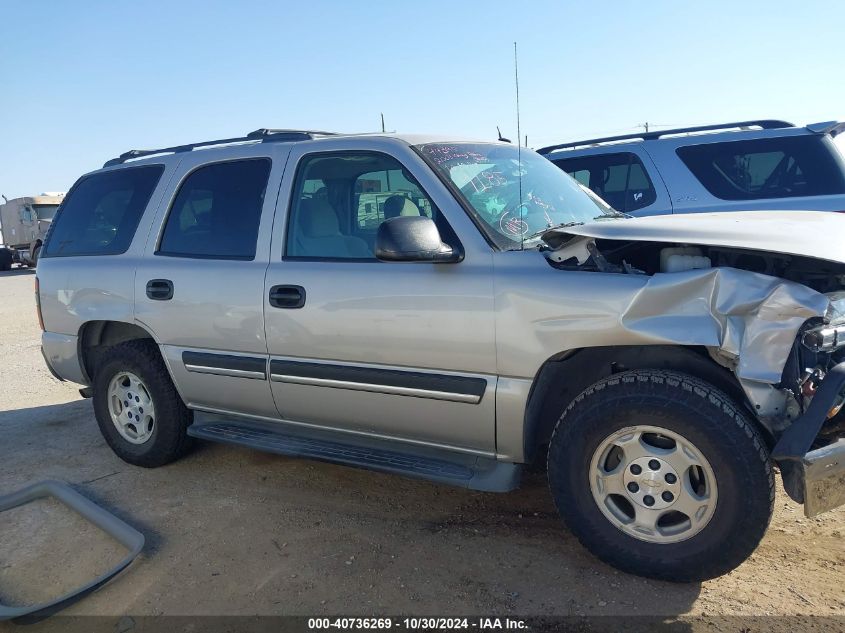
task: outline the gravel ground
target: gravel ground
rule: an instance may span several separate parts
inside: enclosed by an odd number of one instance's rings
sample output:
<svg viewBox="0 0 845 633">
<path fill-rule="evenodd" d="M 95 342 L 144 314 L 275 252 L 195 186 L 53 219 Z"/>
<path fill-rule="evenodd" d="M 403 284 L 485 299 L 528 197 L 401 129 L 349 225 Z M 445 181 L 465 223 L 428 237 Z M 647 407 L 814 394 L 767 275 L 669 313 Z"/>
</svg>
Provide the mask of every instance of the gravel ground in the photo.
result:
<svg viewBox="0 0 845 633">
<path fill-rule="evenodd" d="M 148 546 L 129 571 L 65 612 L 74 615 L 156 615 L 348 614 L 611 615 L 695 615 L 700 623 L 721 615 L 845 615 L 845 508 L 809 520 L 779 489 L 774 520 L 761 546 L 745 564 L 727 576 L 700 584 L 681 585 L 646 580 L 615 571 L 592 558 L 557 519 L 542 475 L 531 475 L 520 490 L 502 495 L 460 490 L 419 481 L 206 443 L 181 462 L 151 471 L 124 464 L 109 450 L 96 427 L 90 402 L 80 398 L 74 386 L 55 380 L 40 357 L 31 272 L 14 270 L 0 277 L 0 494 L 46 478 L 62 479 L 145 533 Z M 0 516 L 0 597 L 9 600 L 59 590 L 118 554 L 106 537 L 82 531 L 74 517 L 46 503 Z"/>
</svg>

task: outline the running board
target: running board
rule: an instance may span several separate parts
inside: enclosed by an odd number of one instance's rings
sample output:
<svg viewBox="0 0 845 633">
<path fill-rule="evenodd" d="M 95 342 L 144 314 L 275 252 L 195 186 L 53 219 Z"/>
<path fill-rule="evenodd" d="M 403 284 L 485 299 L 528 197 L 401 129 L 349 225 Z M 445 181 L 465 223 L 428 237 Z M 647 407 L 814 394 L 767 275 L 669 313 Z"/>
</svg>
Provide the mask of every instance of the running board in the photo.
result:
<svg viewBox="0 0 845 633">
<path fill-rule="evenodd" d="M 337 442 L 337 434 L 291 426 L 283 423 L 269 423 L 227 420 L 218 422 L 195 423 L 188 428 L 188 435 L 199 439 L 245 447 L 276 454 L 317 460 L 428 480 L 481 491 L 507 492 L 518 487 L 521 473 L 521 465 L 485 457 L 379 439 L 361 437 L 349 438 L 347 442 Z"/>
</svg>

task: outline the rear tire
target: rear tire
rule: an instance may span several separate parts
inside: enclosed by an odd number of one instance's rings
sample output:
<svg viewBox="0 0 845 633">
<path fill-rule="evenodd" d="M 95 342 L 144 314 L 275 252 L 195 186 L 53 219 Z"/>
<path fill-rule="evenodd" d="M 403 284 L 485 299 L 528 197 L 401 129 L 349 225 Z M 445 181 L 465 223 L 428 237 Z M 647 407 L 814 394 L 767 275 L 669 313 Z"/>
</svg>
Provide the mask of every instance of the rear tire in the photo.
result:
<svg viewBox="0 0 845 633">
<path fill-rule="evenodd" d="M 9 249 L 5 248 L 0 248 L 0 271 L 8 271 L 11 269 L 13 261 L 13 257 L 12 253 Z"/>
<path fill-rule="evenodd" d="M 108 348 L 98 360 L 94 380 L 93 406 L 100 429 L 107 443 L 120 458 L 131 464 L 149 468 L 163 466 L 185 455 L 193 445 L 193 439 L 187 435 L 187 429 L 193 421 L 193 414 L 184 404 L 171 380 L 167 369 L 156 345 L 148 340 L 134 340 Z"/>
<path fill-rule="evenodd" d="M 670 371 L 636 370 L 611 376 L 586 389 L 564 411 L 552 437 L 548 455 L 548 472 L 551 491 L 559 513 L 582 544 L 601 560 L 626 572 L 669 581 L 686 582 L 707 580 L 731 571 L 750 556 L 765 533 L 773 512 L 774 478 L 766 445 L 746 414 L 718 389 L 692 376 Z"/>
</svg>

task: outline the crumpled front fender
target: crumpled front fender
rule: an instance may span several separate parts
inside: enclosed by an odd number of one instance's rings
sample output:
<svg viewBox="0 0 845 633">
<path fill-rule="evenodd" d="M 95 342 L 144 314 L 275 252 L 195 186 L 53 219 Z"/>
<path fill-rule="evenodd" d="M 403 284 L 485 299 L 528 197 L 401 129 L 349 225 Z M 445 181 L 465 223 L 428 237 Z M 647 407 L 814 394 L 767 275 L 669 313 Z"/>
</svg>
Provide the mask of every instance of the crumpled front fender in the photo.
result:
<svg viewBox="0 0 845 633">
<path fill-rule="evenodd" d="M 765 275 L 732 268 L 710 268 L 654 275 L 640 288 L 621 315 L 620 324 L 634 335 L 645 335 L 661 342 L 688 345 L 703 345 L 716 352 L 719 359 L 731 367 L 759 414 L 769 416 L 778 412 L 770 409 L 776 406 L 765 394 L 771 391 L 771 386 L 780 382 L 783 369 L 800 328 L 808 319 L 824 316 L 830 300 L 824 295 L 801 284 Z"/>
</svg>

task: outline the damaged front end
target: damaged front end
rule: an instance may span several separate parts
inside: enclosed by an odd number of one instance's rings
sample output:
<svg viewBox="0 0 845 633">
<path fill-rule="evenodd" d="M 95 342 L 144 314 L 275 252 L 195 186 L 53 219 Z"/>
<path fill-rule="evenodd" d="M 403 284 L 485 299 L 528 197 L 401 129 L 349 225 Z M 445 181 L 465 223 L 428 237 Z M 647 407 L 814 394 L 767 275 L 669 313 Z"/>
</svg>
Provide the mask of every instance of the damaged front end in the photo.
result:
<svg viewBox="0 0 845 633">
<path fill-rule="evenodd" d="M 845 295 L 835 292 L 831 297 L 831 303 L 822 323 L 809 324 L 800 332 L 784 372 L 784 382 L 791 381 L 793 392 L 802 398 L 802 414 L 785 429 L 772 451 L 772 457 L 780 466 L 785 490 L 794 501 L 803 503 L 806 516 L 813 516 L 845 504 L 845 402 L 845 301 Z"/>
<path fill-rule="evenodd" d="M 643 342 L 705 347 L 714 361 L 731 370 L 745 393 L 749 407 L 774 441 L 772 456 L 781 469 L 785 488 L 790 497 L 803 505 L 808 517 L 845 504 L 845 414 L 842 410 L 845 381 L 845 262 L 821 260 L 802 254 L 743 249 L 730 245 L 663 239 L 604 237 L 552 230 L 545 236 L 547 261 L 558 269 L 627 274 L 644 280 L 619 317 L 622 328 Z"/>
</svg>

